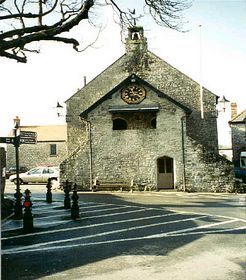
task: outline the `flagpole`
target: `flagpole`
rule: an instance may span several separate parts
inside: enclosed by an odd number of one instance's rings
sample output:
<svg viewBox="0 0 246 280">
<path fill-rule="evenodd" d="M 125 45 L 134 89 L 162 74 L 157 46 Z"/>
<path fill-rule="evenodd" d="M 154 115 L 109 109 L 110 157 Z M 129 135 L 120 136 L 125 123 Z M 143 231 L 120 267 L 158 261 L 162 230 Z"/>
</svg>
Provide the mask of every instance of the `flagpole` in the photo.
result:
<svg viewBox="0 0 246 280">
<path fill-rule="evenodd" d="M 200 33 L 200 40 L 199 44 L 200 46 L 199 50 L 200 58 L 200 107 L 201 115 L 201 119 L 204 119 L 204 115 L 203 98 L 203 82 L 202 77 L 203 79 L 202 70 L 202 25 L 199 25 Z"/>
</svg>

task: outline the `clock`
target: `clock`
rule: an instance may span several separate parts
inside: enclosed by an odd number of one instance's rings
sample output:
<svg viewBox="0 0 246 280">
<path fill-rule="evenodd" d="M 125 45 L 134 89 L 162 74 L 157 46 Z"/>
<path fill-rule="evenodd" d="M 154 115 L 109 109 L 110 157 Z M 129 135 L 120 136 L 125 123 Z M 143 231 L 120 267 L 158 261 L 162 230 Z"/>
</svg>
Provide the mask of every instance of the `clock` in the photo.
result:
<svg viewBox="0 0 246 280">
<path fill-rule="evenodd" d="M 121 97 L 126 103 L 131 104 L 137 104 L 141 102 L 145 99 L 146 95 L 146 91 L 145 88 L 139 85 L 135 84 L 132 84 L 126 87 L 127 88 L 122 89 L 121 93 Z"/>
</svg>

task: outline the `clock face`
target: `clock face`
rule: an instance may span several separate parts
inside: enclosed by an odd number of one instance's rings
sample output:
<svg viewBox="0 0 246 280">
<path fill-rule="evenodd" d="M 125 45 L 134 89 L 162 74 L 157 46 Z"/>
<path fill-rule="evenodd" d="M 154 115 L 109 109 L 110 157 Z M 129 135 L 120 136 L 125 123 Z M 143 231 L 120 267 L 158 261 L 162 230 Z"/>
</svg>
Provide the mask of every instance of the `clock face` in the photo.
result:
<svg viewBox="0 0 246 280">
<path fill-rule="evenodd" d="M 121 91 L 121 98 L 126 102 L 129 104 L 135 103 L 136 104 L 141 102 L 145 99 L 146 95 L 146 89 L 136 84 L 132 84 L 128 86 Z"/>
</svg>

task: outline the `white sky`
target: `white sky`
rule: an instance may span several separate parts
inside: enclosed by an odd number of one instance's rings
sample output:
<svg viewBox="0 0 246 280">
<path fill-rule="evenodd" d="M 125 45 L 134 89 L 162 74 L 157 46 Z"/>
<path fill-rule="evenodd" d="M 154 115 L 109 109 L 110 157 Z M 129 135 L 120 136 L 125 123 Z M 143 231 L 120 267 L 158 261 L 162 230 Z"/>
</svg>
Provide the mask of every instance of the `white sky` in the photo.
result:
<svg viewBox="0 0 246 280">
<path fill-rule="evenodd" d="M 44 43 L 40 44 L 41 54 L 29 54 L 27 64 L 23 64 L 4 58 L 0 58 L 0 136 L 5 136 L 13 126 L 13 118 L 18 115 L 21 119 L 21 125 L 35 125 L 64 123 L 64 118 L 57 118 L 55 107 L 57 101 L 62 102 L 75 93 L 77 89 L 83 87 L 83 77 L 87 76 L 87 81 L 91 80 L 124 53 L 124 46 L 121 41 L 119 27 L 114 24 L 108 11 L 103 18 L 104 29 L 94 48 L 90 48 L 81 53 L 76 53 L 71 46 L 60 43 Z M 190 22 L 183 27 L 191 31 L 182 33 L 157 26 L 148 19 L 143 19 L 138 23 L 144 27 L 150 50 L 198 82 L 200 75 L 200 31 L 199 24 L 201 24 L 202 60 L 202 74 L 204 86 L 220 97 L 225 95 L 228 100 L 237 102 L 239 112 L 246 108 L 245 74 L 246 56 L 246 0 L 238 1 L 195 0 L 192 7 L 185 15 L 185 20 Z M 98 34 L 84 22 L 74 31 L 82 41 L 91 40 Z M 128 4 L 129 9 L 138 6 L 130 1 L 120 1 Z"/>
</svg>

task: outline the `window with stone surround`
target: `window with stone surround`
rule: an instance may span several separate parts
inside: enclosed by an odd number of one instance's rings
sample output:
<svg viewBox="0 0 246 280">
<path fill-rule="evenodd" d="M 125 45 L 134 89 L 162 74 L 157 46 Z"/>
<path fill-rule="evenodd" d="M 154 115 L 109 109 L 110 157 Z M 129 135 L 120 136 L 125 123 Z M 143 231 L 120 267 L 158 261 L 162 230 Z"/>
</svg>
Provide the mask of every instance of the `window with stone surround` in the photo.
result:
<svg viewBox="0 0 246 280">
<path fill-rule="evenodd" d="M 113 130 L 117 130 L 136 129 L 156 129 L 156 112 L 135 112 L 133 113 L 114 113 L 112 116 L 113 126 Z"/>
<path fill-rule="evenodd" d="M 50 144 L 50 156 L 57 156 L 57 145 L 55 144 Z"/>
<path fill-rule="evenodd" d="M 128 127 L 126 120 L 125 120 L 121 118 L 117 118 L 113 119 L 113 130 L 126 130 Z"/>
</svg>

